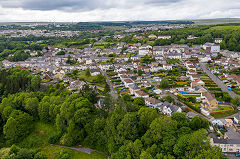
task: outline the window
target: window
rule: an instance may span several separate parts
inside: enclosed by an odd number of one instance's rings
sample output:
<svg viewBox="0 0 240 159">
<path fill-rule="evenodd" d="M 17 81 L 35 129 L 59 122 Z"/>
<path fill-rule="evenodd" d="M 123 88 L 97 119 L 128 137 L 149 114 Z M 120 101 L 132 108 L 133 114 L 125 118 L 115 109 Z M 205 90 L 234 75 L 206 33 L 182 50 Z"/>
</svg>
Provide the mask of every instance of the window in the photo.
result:
<svg viewBox="0 0 240 159">
<path fill-rule="evenodd" d="M 233 149 L 229 149 L 229 151 L 233 151 Z"/>
</svg>

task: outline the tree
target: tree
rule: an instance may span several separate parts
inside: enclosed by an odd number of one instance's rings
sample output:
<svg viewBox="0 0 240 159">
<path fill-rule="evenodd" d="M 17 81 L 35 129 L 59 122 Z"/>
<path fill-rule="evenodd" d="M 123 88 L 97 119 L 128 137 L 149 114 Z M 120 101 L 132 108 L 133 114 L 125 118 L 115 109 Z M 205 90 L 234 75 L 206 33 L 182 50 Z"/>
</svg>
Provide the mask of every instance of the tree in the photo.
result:
<svg viewBox="0 0 240 159">
<path fill-rule="evenodd" d="M 143 97 L 138 97 L 134 98 L 134 99 L 133 103 L 138 106 L 145 106 L 145 101 Z"/>
<path fill-rule="evenodd" d="M 203 128 L 207 129 L 209 127 L 209 123 L 207 119 L 202 118 L 198 116 L 197 116 L 193 117 L 193 118 L 190 122 L 190 124 L 189 122 L 190 126 L 193 130 L 197 130 Z"/>
<path fill-rule="evenodd" d="M 139 122 L 139 132 L 140 130 L 141 134 L 144 134 L 146 130 L 148 130 L 150 125 L 154 119 L 158 117 L 159 116 L 156 111 L 155 109 L 147 108 L 143 108 L 145 107 L 141 108 L 138 112 Z"/>
<path fill-rule="evenodd" d="M 91 76 L 90 70 L 91 69 L 87 68 L 85 74 L 85 75 L 89 77 L 90 76 Z"/>
<path fill-rule="evenodd" d="M 119 137 L 118 138 L 119 143 L 122 144 L 127 140 L 131 140 L 133 141 L 138 137 L 137 122 L 137 114 L 135 113 L 127 113 L 119 124 L 118 123 L 117 129 L 117 133 Z"/>
<path fill-rule="evenodd" d="M 160 83 L 160 87 L 164 89 L 169 88 L 169 81 L 166 79 L 162 79 Z"/>
<path fill-rule="evenodd" d="M 113 107 L 114 109 L 114 100 L 110 94 L 108 94 L 110 93 L 106 94 L 104 99 L 102 105 L 101 109 L 107 112 L 109 112 Z"/>
<path fill-rule="evenodd" d="M 31 86 L 30 86 L 32 91 L 38 91 L 40 89 L 40 85 L 41 79 L 39 76 L 33 76 L 33 78 L 31 80 Z"/>
<path fill-rule="evenodd" d="M 180 128 L 184 126 L 188 126 L 188 120 L 185 114 L 183 113 L 176 112 L 172 114 L 171 118 L 176 121 L 177 121 L 178 128 Z"/>
<path fill-rule="evenodd" d="M 7 139 L 11 142 L 16 142 L 20 140 L 24 137 L 28 135 L 30 132 L 32 128 L 32 122 L 33 120 L 31 116 L 26 113 L 21 112 L 17 112 L 17 113 L 12 115 L 7 121 L 5 125 L 4 124 L 3 132 L 6 138 Z"/>
<path fill-rule="evenodd" d="M 240 107 L 240 97 L 236 96 L 238 97 L 236 97 L 233 99 L 231 100 L 233 101 L 231 101 L 235 109 L 237 109 L 237 107 Z"/>
<path fill-rule="evenodd" d="M 28 113 L 32 115 L 33 117 L 37 117 L 38 113 L 38 107 L 39 103 L 37 98 L 36 97 L 34 98 L 27 98 L 25 101 L 25 106 L 24 107 Z"/>
<path fill-rule="evenodd" d="M 175 101 L 175 99 L 169 95 L 165 97 L 165 100 L 170 103 L 174 103 Z"/>
<path fill-rule="evenodd" d="M 140 156 L 140 159 L 153 159 L 153 158 L 148 152 L 144 151 L 143 150 Z"/>
<path fill-rule="evenodd" d="M 110 87 L 106 82 L 104 90 L 104 94 L 108 93 L 109 91 L 110 93 Z"/>
</svg>

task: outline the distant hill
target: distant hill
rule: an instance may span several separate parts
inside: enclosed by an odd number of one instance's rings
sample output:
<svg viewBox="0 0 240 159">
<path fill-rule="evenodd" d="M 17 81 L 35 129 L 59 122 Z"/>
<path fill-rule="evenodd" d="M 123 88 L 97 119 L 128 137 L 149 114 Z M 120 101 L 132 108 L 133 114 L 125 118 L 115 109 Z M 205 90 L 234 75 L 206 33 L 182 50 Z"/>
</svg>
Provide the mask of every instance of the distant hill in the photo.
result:
<svg viewBox="0 0 240 159">
<path fill-rule="evenodd" d="M 194 24 L 194 22 L 192 21 L 184 21 L 181 20 L 177 21 L 121 21 L 117 22 L 119 21 L 113 22 L 80 22 L 77 24 L 82 25 L 88 25 L 86 24 L 95 25 L 112 26 L 126 26 L 137 25 L 141 25 L 158 24 Z"/>
<path fill-rule="evenodd" d="M 240 18 L 220 18 L 218 19 L 206 19 L 196 20 L 192 20 L 195 24 L 200 25 L 209 25 L 220 24 L 235 23 L 240 23 Z"/>
</svg>

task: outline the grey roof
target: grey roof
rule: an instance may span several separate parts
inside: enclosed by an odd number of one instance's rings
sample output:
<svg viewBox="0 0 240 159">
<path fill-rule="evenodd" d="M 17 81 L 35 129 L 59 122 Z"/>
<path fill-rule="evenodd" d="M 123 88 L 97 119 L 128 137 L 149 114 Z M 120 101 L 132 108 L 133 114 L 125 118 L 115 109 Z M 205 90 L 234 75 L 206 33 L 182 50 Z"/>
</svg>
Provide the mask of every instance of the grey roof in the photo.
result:
<svg viewBox="0 0 240 159">
<path fill-rule="evenodd" d="M 136 84 L 132 84 L 128 86 L 130 87 L 130 88 L 134 90 L 136 90 L 140 89 Z"/>
<path fill-rule="evenodd" d="M 166 107 L 170 108 L 172 112 L 178 112 L 176 111 L 180 108 L 179 107 L 174 105 L 170 103 L 165 101 L 162 105 L 162 107 L 166 106 Z"/>
</svg>

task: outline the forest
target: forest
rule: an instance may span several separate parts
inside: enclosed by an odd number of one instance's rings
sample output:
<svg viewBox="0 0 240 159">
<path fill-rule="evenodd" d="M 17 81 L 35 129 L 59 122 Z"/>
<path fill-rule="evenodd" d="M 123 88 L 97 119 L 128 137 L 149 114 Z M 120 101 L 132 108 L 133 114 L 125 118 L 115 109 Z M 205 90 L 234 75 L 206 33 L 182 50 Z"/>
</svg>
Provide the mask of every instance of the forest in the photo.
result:
<svg viewBox="0 0 240 159">
<path fill-rule="evenodd" d="M 8 70 L 3 70 L 0 74 L 1 83 L 3 92 L 0 107 L 0 148 L 7 148 L 9 149 L 2 154 L 0 149 L 0 157 L 4 159 L 24 159 L 44 159 L 49 157 L 42 148 L 49 144 L 56 145 L 75 146 L 80 144 L 103 152 L 114 159 L 173 159 L 177 158 L 196 159 L 201 159 L 224 158 L 219 148 L 210 146 L 208 134 L 206 130 L 209 125 L 208 120 L 198 117 L 189 120 L 184 113 L 175 113 L 170 117 L 164 116 L 154 109 L 146 107 L 143 98 L 137 98 L 133 99 L 129 96 L 120 97 L 115 101 L 110 94 L 107 94 L 101 106 L 97 106 L 98 94 L 95 89 L 86 85 L 77 93 L 73 94 L 65 88 L 64 84 L 58 83 L 48 86 L 44 91 L 40 91 L 40 82 L 36 76 L 32 75 L 27 70 L 13 69 Z M 37 127 L 38 123 L 51 125 L 55 128 L 48 136 L 46 145 L 37 136 L 33 137 L 31 134 Z M 70 158 L 67 153 L 57 158 L 65 159 Z M 14 86 L 14 90 L 8 90 Z"/>
</svg>

